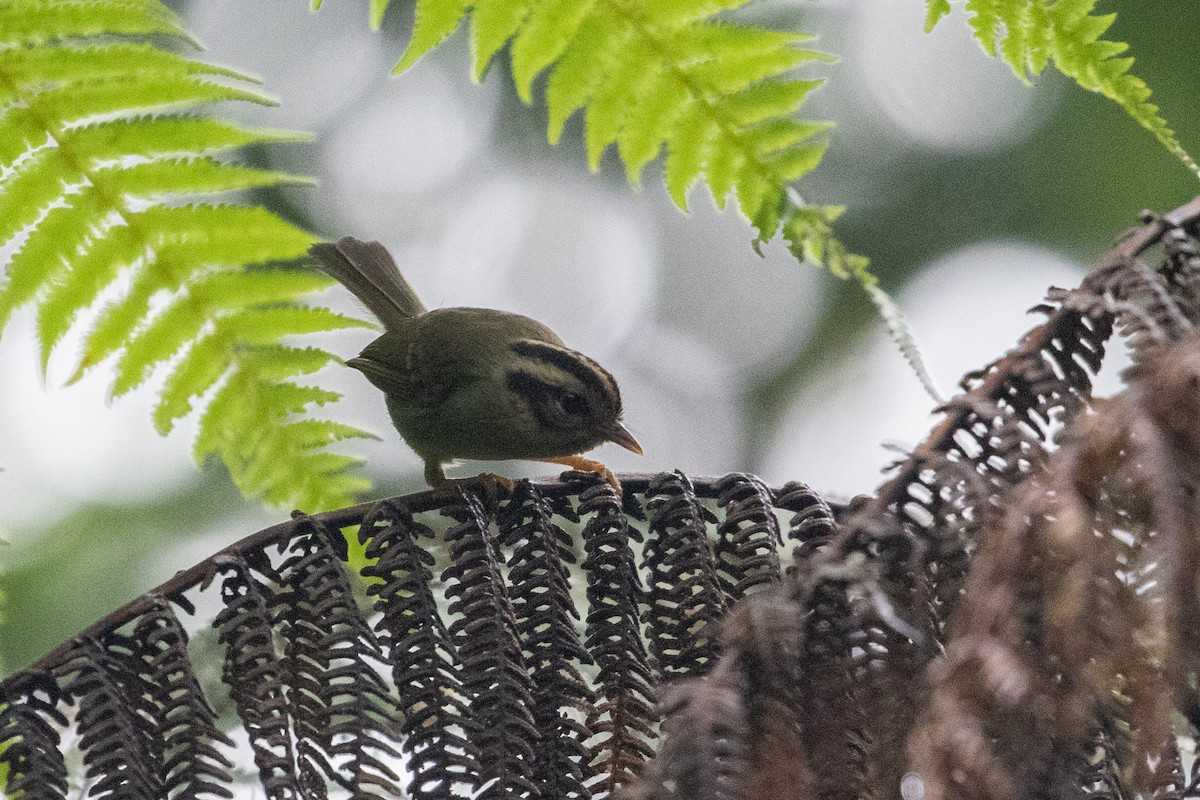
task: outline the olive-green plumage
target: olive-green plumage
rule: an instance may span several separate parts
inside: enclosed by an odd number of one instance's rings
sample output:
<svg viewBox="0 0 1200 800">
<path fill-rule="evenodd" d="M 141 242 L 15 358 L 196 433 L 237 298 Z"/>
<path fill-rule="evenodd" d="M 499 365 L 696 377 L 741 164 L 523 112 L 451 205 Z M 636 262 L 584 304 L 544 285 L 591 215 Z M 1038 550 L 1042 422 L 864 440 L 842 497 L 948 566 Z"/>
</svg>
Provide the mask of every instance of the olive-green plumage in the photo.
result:
<svg viewBox="0 0 1200 800">
<path fill-rule="evenodd" d="M 432 486 L 445 481 L 442 465 L 457 458 L 547 460 L 602 472 L 615 482 L 604 466 L 575 455 L 609 440 L 640 453 L 641 448 L 621 423 L 622 408 L 619 390 L 613 377 L 593 360 L 566 347 L 550 329 L 527 316 L 489 309 L 465 308 L 425 309 L 381 244 L 344 237 L 335 244 L 321 243 L 309 249 L 321 268 L 349 288 L 382 322 L 386 331 L 347 364 L 363 372 L 383 393 L 395 428 L 426 464 L 425 476 Z"/>
</svg>

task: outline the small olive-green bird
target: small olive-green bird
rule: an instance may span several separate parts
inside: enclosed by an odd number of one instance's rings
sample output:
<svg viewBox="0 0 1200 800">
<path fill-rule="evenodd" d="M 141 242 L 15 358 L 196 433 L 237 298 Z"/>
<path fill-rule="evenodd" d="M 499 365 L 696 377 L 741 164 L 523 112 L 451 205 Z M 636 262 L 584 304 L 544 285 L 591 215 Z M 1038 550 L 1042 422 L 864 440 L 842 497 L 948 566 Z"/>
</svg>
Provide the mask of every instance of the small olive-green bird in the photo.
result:
<svg viewBox="0 0 1200 800">
<path fill-rule="evenodd" d="M 424 479 L 433 487 L 447 483 L 443 467 L 456 459 L 545 461 L 599 474 L 619 489 L 615 476 L 602 464 L 578 455 L 605 442 L 613 442 L 641 455 L 643 449 L 621 422 L 622 406 L 618 385 L 609 372 L 589 358 L 569 348 L 548 327 L 524 315 L 489 309 L 458 307 L 426 310 L 382 244 L 343 237 L 335 243 L 320 243 L 309 248 L 320 268 L 348 288 L 382 323 L 386 331 L 346 364 L 362 372 L 384 394 L 389 415 L 401 436 L 425 462 Z"/>
</svg>

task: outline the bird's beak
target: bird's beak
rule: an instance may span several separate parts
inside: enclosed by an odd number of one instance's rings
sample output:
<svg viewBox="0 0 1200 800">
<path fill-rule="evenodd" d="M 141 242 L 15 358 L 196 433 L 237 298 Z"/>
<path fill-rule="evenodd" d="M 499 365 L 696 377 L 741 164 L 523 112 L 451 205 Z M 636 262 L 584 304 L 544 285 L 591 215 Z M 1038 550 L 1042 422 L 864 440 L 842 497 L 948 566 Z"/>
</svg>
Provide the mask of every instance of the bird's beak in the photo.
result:
<svg viewBox="0 0 1200 800">
<path fill-rule="evenodd" d="M 623 447 L 639 455 L 643 455 L 643 450 L 641 446 L 630 432 L 619 422 L 615 422 L 609 430 L 607 434 L 607 440 Z"/>
</svg>

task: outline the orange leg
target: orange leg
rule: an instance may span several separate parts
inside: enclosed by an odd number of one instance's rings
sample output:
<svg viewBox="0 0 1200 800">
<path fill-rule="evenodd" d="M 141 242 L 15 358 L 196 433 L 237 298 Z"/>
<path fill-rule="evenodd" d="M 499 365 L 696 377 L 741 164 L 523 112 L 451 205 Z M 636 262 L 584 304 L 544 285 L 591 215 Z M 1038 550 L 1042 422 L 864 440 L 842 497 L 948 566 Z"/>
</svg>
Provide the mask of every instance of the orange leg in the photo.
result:
<svg viewBox="0 0 1200 800">
<path fill-rule="evenodd" d="M 560 464 L 580 472 L 594 473 L 600 476 L 619 493 L 621 492 L 621 485 L 613 472 L 600 462 L 577 455 L 571 455 L 562 457 L 536 459 L 542 462 Z"/>
</svg>

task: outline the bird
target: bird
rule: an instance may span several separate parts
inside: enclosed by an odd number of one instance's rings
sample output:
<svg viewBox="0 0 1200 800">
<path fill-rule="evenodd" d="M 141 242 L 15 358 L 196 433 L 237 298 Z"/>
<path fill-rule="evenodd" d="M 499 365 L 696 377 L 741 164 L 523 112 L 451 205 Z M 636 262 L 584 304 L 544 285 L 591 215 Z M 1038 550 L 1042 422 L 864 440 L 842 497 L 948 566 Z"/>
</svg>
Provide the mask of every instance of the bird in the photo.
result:
<svg viewBox="0 0 1200 800">
<path fill-rule="evenodd" d="M 434 489 L 451 483 L 443 468 L 459 459 L 541 461 L 567 466 L 573 470 L 598 474 L 619 492 L 620 482 L 605 465 L 580 454 L 608 441 L 641 455 L 642 447 L 622 422 L 623 409 L 619 387 L 612 375 L 593 359 L 567 347 L 549 327 L 525 315 L 485 308 L 450 307 L 427 310 L 381 243 L 348 237 L 312 245 L 309 250 L 318 268 L 346 287 L 381 323 L 385 332 L 344 364 L 359 371 L 384 394 L 388 414 L 401 437 L 424 462 L 424 479 Z M 487 476 L 511 488 L 507 479 Z"/>
</svg>

